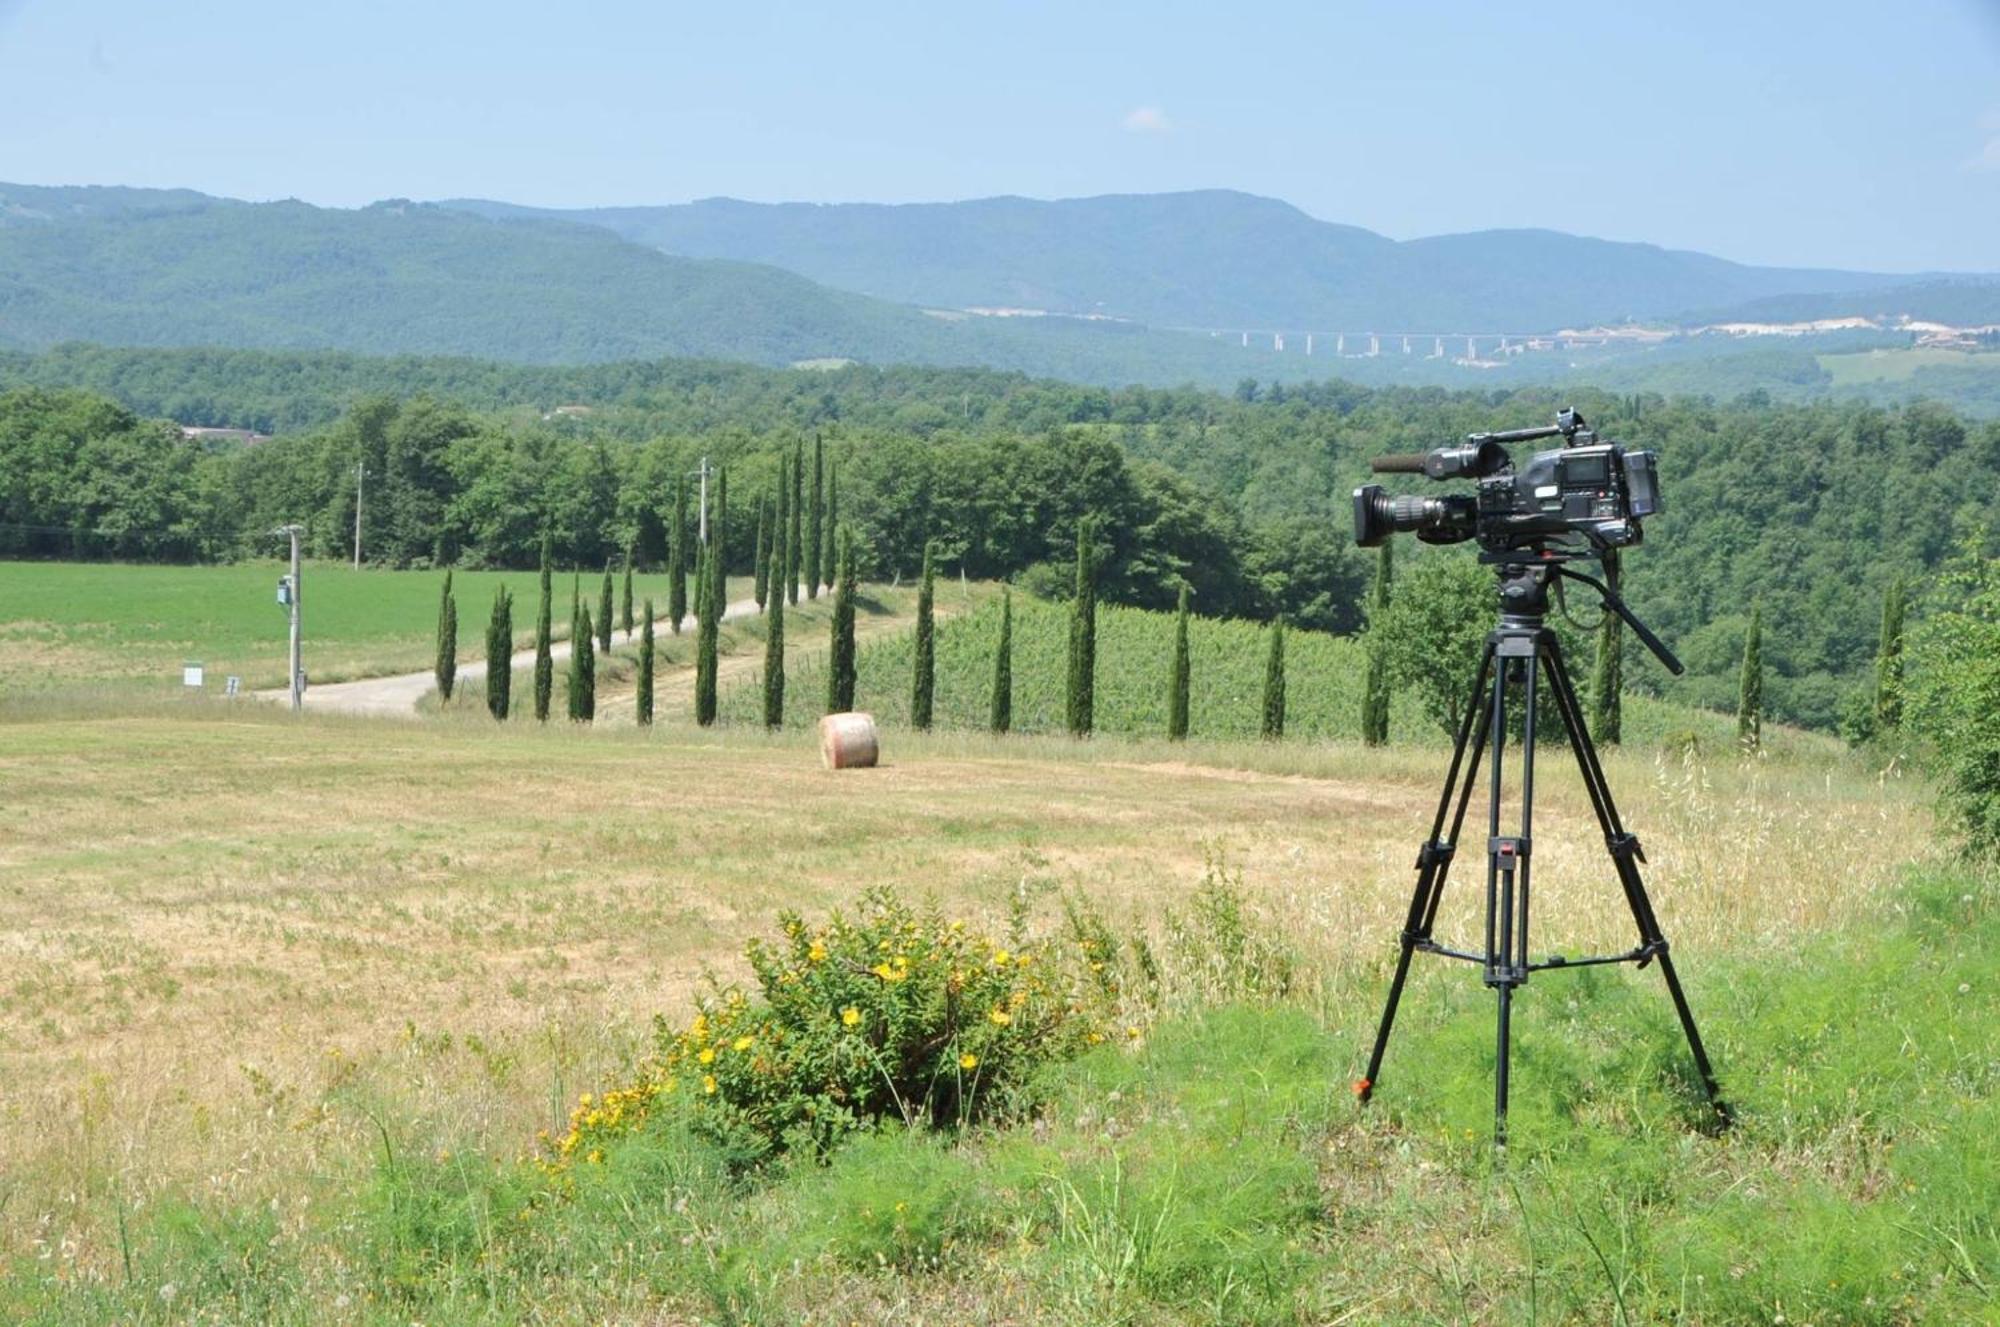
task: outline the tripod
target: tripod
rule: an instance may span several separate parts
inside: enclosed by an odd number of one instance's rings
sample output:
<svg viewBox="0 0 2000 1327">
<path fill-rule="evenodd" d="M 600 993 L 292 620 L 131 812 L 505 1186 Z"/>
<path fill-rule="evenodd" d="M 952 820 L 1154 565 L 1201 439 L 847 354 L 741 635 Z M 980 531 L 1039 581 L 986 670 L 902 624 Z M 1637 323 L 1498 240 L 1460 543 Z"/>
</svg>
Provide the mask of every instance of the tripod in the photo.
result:
<svg viewBox="0 0 2000 1327">
<path fill-rule="evenodd" d="M 1604 583 L 1563 566 L 1563 556 L 1539 551 L 1496 556 L 1501 604 L 1498 627 L 1487 637 L 1429 837 L 1417 856 L 1418 879 L 1401 935 L 1399 956 L 1365 1076 L 1354 1087 L 1363 1104 L 1372 1096 L 1414 953 L 1421 951 L 1481 965 L 1484 984 L 1497 993 L 1495 1145 L 1505 1146 L 1509 1090 L 1510 1019 L 1514 992 L 1536 971 L 1630 962 L 1642 968 L 1657 961 L 1718 1124 L 1726 1127 L 1731 1120 L 1637 865 L 1645 860 L 1638 839 L 1623 827 L 1597 754 L 1586 732 L 1583 712 L 1555 634 L 1545 623 L 1550 585 L 1563 577 L 1596 587 L 1608 611 L 1616 612 L 1676 675 L 1683 670 L 1678 661 Z M 1544 673 L 1639 935 L 1638 946 L 1621 953 L 1530 962 L 1528 954 L 1538 682 Z M 1481 761 L 1490 756 L 1484 952 L 1474 953 L 1438 944 L 1433 927 Z M 1509 690 L 1518 686 L 1524 719 L 1519 833 L 1502 834 L 1503 757 Z"/>
</svg>

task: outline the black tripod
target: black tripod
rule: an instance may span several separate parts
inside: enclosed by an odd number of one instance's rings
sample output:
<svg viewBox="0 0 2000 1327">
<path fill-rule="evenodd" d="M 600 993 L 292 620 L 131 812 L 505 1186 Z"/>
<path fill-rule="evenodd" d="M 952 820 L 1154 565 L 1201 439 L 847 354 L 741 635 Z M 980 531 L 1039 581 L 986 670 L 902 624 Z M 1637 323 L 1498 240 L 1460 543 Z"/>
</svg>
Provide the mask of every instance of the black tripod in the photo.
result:
<svg viewBox="0 0 2000 1327">
<path fill-rule="evenodd" d="M 1366 1072 L 1355 1089 L 1364 1104 L 1373 1093 L 1414 952 L 1422 951 L 1482 965 L 1484 983 L 1496 991 L 1498 1001 L 1495 1112 L 1495 1145 L 1506 1144 L 1511 1006 L 1513 993 L 1534 971 L 1628 962 L 1643 968 L 1657 959 L 1718 1125 L 1731 1121 L 1636 863 L 1645 860 L 1637 838 L 1623 827 L 1585 724 L 1584 715 L 1555 634 L 1545 623 L 1549 588 L 1561 576 L 1592 585 L 1674 674 L 1683 671 L 1678 661 L 1603 582 L 1564 567 L 1562 557 L 1532 552 L 1498 558 L 1501 605 L 1499 625 L 1487 638 L 1429 838 L 1417 856 L 1418 879 L 1401 936 L 1398 961 Z M 1543 669 L 1638 932 L 1639 944 L 1624 953 L 1530 962 L 1528 946 L 1538 679 Z M 1481 760 L 1491 753 L 1484 953 L 1452 949 L 1433 940 L 1433 926 Z M 1518 835 L 1501 834 L 1503 748 L 1509 687 L 1519 687 L 1524 720 L 1520 826 Z"/>
</svg>

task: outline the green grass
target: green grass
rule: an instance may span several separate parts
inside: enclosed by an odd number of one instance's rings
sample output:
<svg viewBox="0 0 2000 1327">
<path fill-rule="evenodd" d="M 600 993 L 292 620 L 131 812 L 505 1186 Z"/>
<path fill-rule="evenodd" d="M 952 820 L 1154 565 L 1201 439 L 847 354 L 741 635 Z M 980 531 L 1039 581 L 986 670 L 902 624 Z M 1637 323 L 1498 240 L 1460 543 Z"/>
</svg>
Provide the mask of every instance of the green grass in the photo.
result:
<svg viewBox="0 0 2000 1327">
<path fill-rule="evenodd" d="M 0 561 L 0 688 L 12 691 L 58 690 L 83 685 L 177 691 L 184 661 L 203 662 L 210 691 L 220 693 L 226 675 L 239 675 L 247 689 L 284 685 L 287 614 L 276 604 L 276 583 L 286 566 L 273 561 L 194 567 Z M 345 563 L 311 562 L 303 568 L 304 658 L 309 678 L 321 682 L 425 669 L 432 664 L 442 572 L 353 569 Z M 513 590 L 517 648 L 532 644 L 537 581 L 536 572 L 456 571 L 460 659 L 482 658 L 484 631 L 493 595 L 502 584 Z M 667 577 L 658 573 L 635 576 L 635 603 L 651 595 L 664 612 Z M 558 637 L 567 634 L 570 575 L 558 575 L 553 616 Z M 594 614 L 602 569 L 583 573 L 583 590 Z M 747 580 L 731 581 L 731 596 L 747 597 Z"/>
</svg>

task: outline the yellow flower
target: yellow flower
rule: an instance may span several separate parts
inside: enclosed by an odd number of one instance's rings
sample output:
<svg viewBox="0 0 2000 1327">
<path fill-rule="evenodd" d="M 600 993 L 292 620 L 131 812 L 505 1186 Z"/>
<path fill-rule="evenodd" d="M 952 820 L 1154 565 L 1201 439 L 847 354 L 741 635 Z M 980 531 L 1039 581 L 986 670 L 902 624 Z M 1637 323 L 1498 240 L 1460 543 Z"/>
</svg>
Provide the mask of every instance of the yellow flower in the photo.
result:
<svg viewBox="0 0 2000 1327">
<path fill-rule="evenodd" d="M 905 979 L 908 975 L 906 967 L 901 968 L 893 967 L 887 962 L 882 962 L 874 966 L 871 971 L 885 982 L 897 982 Z"/>
<path fill-rule="evenodd" d="M 851 1028 L 857 1026 L 861 1021 L 862 1017 L 860 1011 L 855 1006 L 850 1006 L 843 1009 L 841 1013 L 841 1020 L 844 1026 Z"/>
<path fill-rule="evenodd" d="M 810 949 L 808 955 L 809 960 L 816 963 L 826 960 L 827 952 L 825 945 L 815 940 Z"/>
<path fill-rule="evenodd" d="M 717 1081 L 713 1075 L 704 1075 L 703 1080 L 703 1089 L 706 1094 L 714 1094 L 717 1090 Z"/>
<path fill-rule="evenodd" d="M 960 1069 L 969 1071 L 975 1069 L 979 1063 L 977 1055 L 968 1052 L 963 1054 L 959 1058 Z"/>
<path fill-rule="evenodd" d="M 597 1149 L 593 1149 L 587 1154 L 585 1159 L 587 1164 L 601 1164 L 603 1160 L 603 1154 L 601 1150 Z"/>
<path fill-rule="evenodd" d="M 1002 949 L 995 952 L 992 957 L 992 961 L 995 966 L 1004 966 L 1009 962 L 1010 956 L 1006 950 Z"/>
<path fill-rule="evenodd" d="M 715 1057 L 715 1050 L 711 1047 L 706 1047 L 700 1051 L 698 1058 L 699 1062 L 705 1065 L 714 1063 Z"/>
<path fill-rule="evenodd" d="M 755 1038 L 750 1035 L 742 1035 L 735 1040 L 732 1047 L 733 1051 L 742 1052 L 748 1050 L 754 1044 Z"/>
<path fill-rule="evenodd" d="M 1012 1019 L 1011 1015 L 1003 1009 L 996 1007 L 989 1012 L 989 1019 L 994 1025 L 1005 1026 L 1011 1023 Z"/>
</svg>

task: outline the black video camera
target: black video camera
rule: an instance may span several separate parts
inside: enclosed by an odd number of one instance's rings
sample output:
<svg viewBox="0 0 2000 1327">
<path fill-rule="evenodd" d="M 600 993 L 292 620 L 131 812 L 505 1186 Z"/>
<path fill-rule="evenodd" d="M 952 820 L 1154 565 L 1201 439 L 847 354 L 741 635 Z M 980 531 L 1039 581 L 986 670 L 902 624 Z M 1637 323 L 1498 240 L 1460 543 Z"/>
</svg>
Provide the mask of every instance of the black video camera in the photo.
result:
<svg viewBox="0 0 2000 1327">
<path fill-rule="evenodd" d="M 1366 485 L 1354 490 L 1355 540 L 1363 547 L 1379 546 L 1394 530 L 1411 531 L 1422 541 L 1445 545 L 1475 538 L 1491 554 L 1546 548 L 1553 542 L 1570 541 L 1570 549 L 1586 556 L 1639 543 L 1643 535 L 1641 519 L 1662 509 L 1654 452 L 1599 441 L 1576 411 L 1564 407 L 1554 426 L 1470 435 L 1464 445 L 1415 454 L 1377 457 L 1370 464 L 1376 473 L 1421 473 L 1435 480 L 1472 479 L 1477 494 L 1436 497 L 1387 494 L 1380 485 Z M 1506 445 L 1559 435 L 1565 440 L 1562 447 L 1537 453 L 1517 470 Z"/>
</svg>

